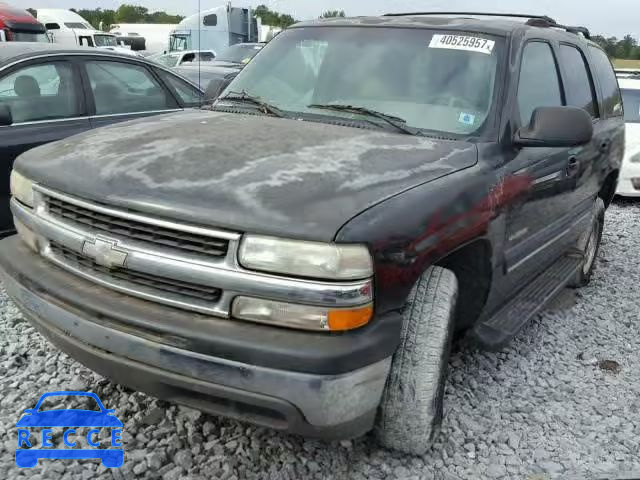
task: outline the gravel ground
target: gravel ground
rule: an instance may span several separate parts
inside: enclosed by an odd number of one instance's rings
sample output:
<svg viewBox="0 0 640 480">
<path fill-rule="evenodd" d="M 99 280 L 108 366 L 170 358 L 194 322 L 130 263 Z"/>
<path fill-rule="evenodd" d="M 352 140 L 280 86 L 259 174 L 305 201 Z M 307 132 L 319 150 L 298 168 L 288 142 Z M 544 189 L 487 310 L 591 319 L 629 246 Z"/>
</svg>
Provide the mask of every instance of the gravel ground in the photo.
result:
<svg viewBox="0 0 640 480">
<path fill-rule="evenodd" d="M 446 413 L 441 436 L 431 452 L 420 459 L 379 449 L 371 438 L 332 443 L 309 440 L 206 415 L 127 390 L 100 377 L 51 347 L 22 318 L 0 289 L 0 470 L 5 478 L 55 479 L 126 478 L 173 479 L 350 479 L 601 478 L 640 477 L 640 352 L 638 346 L 640 263 L 640 202 L 616 202 L 608 212 L 604 241 L 592 284 L 577 292 L 567 291 L 549 310 L 528 326 L 510 346 L 500 353 L 487 353 L 459 347 L 451 360 L 451 373 L 445 396 Z M 19 470 L 13 462 L 17 436 L 15 424 L 23 409 L 32 407 L 41 393 L 54 390 L 93 390 L 125 423 L 123 436 L 126 458 L 122 469 L 108 470 L 93 462 L 43 461 L 33 470 Z"/>
</svg>

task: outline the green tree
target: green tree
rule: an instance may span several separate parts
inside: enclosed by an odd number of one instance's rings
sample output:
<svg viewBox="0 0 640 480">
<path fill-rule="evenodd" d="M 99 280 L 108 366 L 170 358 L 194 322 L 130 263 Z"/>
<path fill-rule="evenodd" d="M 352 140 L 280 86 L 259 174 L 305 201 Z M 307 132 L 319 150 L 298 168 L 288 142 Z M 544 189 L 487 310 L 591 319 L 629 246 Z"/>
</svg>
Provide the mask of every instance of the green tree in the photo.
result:
<svg viewBox="0 0 640 480">
<path fill-rule="evenodd" d="M 116 11 L 116 23 L 143 23 L 148 15 L 148 9 L 145 7 L 134 5 L 126 4 L 122 4 Z"/>
<path fill-rule="evenodd" d="M 261 18 L 263 25 L 285 28 L 297 22 L 291 15 L 285 14 L 281 14 L 270 9 L 264 5 L 259 5 L 253 11 L 255 16 Z"/>
<path fill-rule="evenodd" d="M 332 18 L 339 17 L 344 18 L 345 16 L 345 11 L 343 10 L 329 10 L 331 11 L 326 11 L 319 17 L 322 18 Z"/>
</svg>

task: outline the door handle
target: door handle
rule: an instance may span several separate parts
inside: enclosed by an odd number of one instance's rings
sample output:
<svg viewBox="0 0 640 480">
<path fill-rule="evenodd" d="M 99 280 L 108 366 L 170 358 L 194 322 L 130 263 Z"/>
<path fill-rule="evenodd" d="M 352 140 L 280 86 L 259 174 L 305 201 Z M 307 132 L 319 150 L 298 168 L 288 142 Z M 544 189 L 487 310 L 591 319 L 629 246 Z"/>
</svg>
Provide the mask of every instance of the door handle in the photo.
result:
<svg viewBox="0 0 640 480">
<path fill-rule="evenodd" d="M 580 163 L 576 156 L 572 156 L 568 158 L 567 167 L 567 174 L 570 178 L 571 177 L 577 174 L 579 170 Z"/>
<path fill-rule="evenodd" d="M 610 150 L 611 144 L 611 140 L 607 139 L 605 140 L 604 140 L 600 143 L 599 148 L 600 153 L 606 153 Z"/>
</svg>

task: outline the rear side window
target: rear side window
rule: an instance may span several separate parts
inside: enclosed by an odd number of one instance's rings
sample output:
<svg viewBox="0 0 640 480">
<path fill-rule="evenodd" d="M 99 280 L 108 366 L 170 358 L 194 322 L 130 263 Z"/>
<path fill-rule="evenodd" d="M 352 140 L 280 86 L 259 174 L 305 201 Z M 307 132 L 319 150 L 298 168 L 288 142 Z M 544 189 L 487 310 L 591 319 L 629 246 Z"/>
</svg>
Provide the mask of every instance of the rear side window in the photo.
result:
<svg viewBox="0 0 640 480">
<path fill-rule="evenodd" d="M 552 50 L 549 44 L 542 42 L 530 42 L 524 47 L 517 98 L 521 121 L 523 125 L 529 124 L 532 114 L 536 108 L 542 107 L 563 106 L 562 98 L 556 63 Z"/>
<path fill-rule="evenodd" d="M 566 83 L 565 88 L 567 105 L 582 108 L 594 118 L 597 118 L 597 101 L 594 94 L 595 92 L 585 59 L 583 55 L 578 48 L 568 45 L 560 45 L 560 60 L 564 68 L 566 79 Z"/>
<path fill-rule="evenodd" d="M 90 61 L 86 63 L 86 68 L 94 98 L 97 115 L 116 114 L 164 110 L 174 107 L 166 95 L 164 90 L 147 69 L 141 66 L 111 61 Z"/>
<path fill-rule="evenodd" d="M 591 53 L 595 71 L 602 89 L 604 108 L 604 113 L 608 116 L 619 116 L 623 115 L 622 102 L 617 80 L 611 63 L 605 52 L 599 48 L 590 46 Z"/>
</svg>

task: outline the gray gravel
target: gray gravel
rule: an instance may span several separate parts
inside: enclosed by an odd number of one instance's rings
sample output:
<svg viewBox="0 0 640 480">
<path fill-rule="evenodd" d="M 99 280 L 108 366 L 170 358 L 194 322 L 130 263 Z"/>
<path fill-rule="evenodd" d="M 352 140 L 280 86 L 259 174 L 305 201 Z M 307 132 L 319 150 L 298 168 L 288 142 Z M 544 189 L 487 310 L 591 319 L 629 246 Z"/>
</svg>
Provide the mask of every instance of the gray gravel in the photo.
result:
<svg viewBox="0 0 640 480">
<path fill-rule="evenodd" d="M 640 202 L 618 202 L 608 211 L 604 242 L 592 284 L 577 292 L 567 291 L 555 304 L 522 332 L 513 344 L 500 353 L 477 352 L 461 344 L 451 359 L 451 376 L 447 386 L 442 434 L 431 452 L 420 459 L 381 450 L 371 438 L 332 443 L 308 440 L 206 415 L 127 390 L 104 379 L 54 349 L 27 324 L 0 289 L 0 470 L 5 478 L 55 479 L 128 478 L 164 479 L 350 479 L 603 478 L 640 476 L 640 353 L 638 349 L 640 264 Z M 125 424 L 124 441 L 126 456 L 123 468 L 109 471 L 92 462 L 42 461 L 33 471 L 15 468 L 16 422 L 24 408 L 32 407 L 42 391 L 63 390 L 94 390 Z"/>
</svg>

